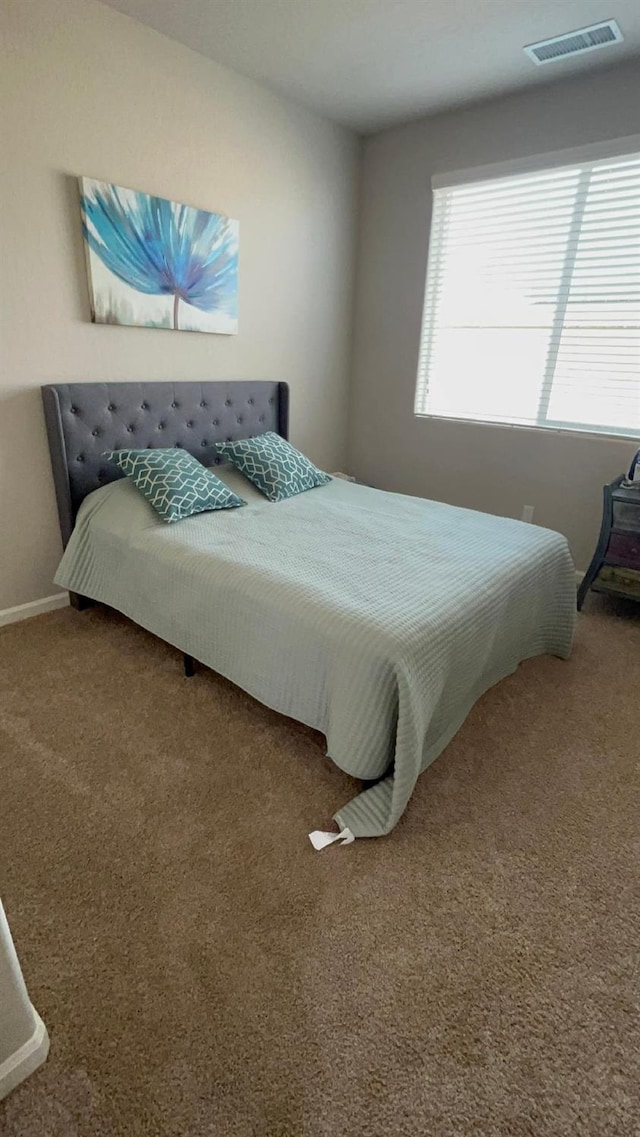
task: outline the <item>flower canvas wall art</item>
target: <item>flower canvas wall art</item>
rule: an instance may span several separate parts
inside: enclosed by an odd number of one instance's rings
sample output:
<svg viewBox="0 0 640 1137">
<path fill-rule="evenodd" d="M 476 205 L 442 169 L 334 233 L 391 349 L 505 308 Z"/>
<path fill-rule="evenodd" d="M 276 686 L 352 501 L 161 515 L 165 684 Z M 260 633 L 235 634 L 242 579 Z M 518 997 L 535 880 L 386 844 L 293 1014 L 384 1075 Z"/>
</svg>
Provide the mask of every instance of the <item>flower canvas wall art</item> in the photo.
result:
<svg viewBox="0 0 640 1137">
<path fill-rule="evenodd" d="M 228 334 L 238 333 L 238 267 L 239 223 L 222 215 L 83 176 L 80 180 L 82 224 L 86 252 L 92 322 Z"/>
</svg>

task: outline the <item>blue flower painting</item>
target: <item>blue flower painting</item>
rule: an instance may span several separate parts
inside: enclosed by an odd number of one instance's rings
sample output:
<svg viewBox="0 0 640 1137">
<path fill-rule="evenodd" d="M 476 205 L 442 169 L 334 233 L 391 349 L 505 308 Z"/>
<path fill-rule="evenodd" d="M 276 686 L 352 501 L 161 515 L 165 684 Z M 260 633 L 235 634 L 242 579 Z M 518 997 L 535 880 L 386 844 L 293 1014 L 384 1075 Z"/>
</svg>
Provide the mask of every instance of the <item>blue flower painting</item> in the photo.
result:
<svg viewBox="0 0 640 1137">
<path fill-rule="evenodd" d="M 80 178 L 82 222 L 87 260 L 93 322 L 233 334 L 237 333 L 238 253 L 238 222 L 224 216 L 104 182 Z"/>
</svg>

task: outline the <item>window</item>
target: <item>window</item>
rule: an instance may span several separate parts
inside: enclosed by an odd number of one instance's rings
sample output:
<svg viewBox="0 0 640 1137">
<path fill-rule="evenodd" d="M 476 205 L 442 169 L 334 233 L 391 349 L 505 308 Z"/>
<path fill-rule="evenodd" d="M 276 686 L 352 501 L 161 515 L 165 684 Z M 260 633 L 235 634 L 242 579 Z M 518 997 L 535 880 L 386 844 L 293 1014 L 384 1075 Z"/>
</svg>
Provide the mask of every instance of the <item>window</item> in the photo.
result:
<svg viewBox="0 0 640 1137">
<path fill-rule="evenodd" d="M 640 433 L 640 156 L 638 152 L 480 180 L 434 179 L 434 202 L 415 406 L 416 414 L 505 424 L 629 435 Z"/>
</svg>

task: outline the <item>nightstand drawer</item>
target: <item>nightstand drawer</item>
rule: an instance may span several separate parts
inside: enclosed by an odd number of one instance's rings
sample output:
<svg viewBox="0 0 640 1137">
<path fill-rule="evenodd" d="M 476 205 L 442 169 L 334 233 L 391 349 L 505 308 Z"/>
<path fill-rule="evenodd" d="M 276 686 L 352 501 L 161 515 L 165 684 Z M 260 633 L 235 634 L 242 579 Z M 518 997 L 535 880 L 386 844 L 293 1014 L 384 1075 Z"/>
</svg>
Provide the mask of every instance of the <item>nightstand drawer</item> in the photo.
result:
<svg viewBox="0 0 640 1137">
<path fill-rule="evenodd" d="M 622 534 L 613 532 L 610 537 L 606 558 L 607 563 L 614 563 L 631 568 L 640 569 L 640 530 L 637 536 L 633 534 Z"/>
<path fill-rule="evenodd" d="M 640 494 L 638 494 L 638 504 L 625 502 L 613 501 L 613 529 L 620 529 L 628 531 L 637 532 L 640 539 Z"/>
</svg>

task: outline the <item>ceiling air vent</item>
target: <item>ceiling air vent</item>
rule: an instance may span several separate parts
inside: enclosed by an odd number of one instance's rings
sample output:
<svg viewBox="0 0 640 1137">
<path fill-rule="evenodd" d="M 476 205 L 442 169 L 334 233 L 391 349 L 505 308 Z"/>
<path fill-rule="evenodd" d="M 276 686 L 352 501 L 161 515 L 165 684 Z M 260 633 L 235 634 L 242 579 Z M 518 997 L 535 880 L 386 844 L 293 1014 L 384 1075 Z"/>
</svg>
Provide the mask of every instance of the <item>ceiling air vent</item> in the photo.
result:
<svg viewBox="0 0 640 1137">
<path fill-rule="evenodd" d="M 608 20 L 603 22 L 529 45 L 524 47 L 524 51 L 538 66 L 556 61 L 566 57 L 593 51 L 621 42 L 623 37 L 616 20 Z"/>
</svg>

